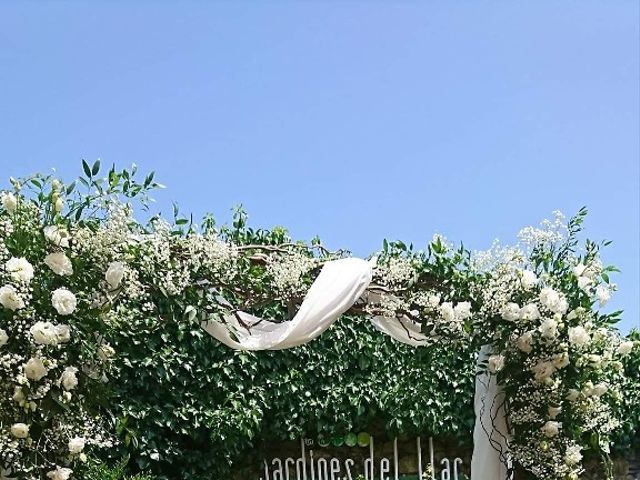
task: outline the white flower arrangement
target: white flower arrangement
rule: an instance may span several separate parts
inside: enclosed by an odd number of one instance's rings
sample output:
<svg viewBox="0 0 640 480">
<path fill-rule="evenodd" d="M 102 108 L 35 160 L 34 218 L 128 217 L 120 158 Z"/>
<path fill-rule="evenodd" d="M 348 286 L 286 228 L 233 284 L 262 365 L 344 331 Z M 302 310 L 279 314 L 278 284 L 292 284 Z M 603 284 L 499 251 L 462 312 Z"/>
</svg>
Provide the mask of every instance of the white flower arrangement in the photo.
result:
<svg viewBox="0 0 640 480">
<path fill-rule="evenodd" d="M 575 250 L 575 236 L 580 229 L 585 212 L 581 211 L 567 226 L 562 223 L 559 215 L 554 222 L 546 222 L 540 230 L 529 226 L 520 236 L 522 246 L 502 250 L 510 253 L 492 261 L 486 253 L 482 255 L 482 264 L 492 264 L 492 269 L 486 272 L 486 281 L 477 284 L 477 295 L 483 300 L 476 331 L 493 332 L 486 342 L 505 359 L 504 364 L 489 361 L 487 371 L 498 376 L 506 392 L 508 417 L 512 436 L 509 447 L 515 461 L 538 479 L 578 478 L 582 472 L 583 449 L 601 448 L 602 457 L 607 458 L 609 436 L 621 421 L 616 415 L 622 381 L 620 357 L 629 354 L 634 347 L 633 341 L 621 341 L 610 325 L 616 321 L 616 314 L 603 314 L 595 310 L 595 300 L 602 306 L 606 304 L 615 288 L 609 281 L 607 272 L 614 269 L 602 267 L 596 244 L 588 241 L 581 256 Z M 594 434 L 600 441 L 596 448 L 591 440 Z"/>
</svg>

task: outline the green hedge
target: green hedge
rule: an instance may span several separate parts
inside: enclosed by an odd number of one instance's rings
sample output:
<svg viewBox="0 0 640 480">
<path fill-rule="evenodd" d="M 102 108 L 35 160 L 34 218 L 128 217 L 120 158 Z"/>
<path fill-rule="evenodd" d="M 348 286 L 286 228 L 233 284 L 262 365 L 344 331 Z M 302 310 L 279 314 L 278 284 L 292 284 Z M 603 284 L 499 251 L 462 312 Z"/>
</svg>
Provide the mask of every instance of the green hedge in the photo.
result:
<svg viewBox="0 0 640 480">
<path fill-rule="evenodd" d="M 132 331 L 118 340 L 122 371 L 117 386 L 119 408 L 125 418 L 119 426 L 136 469 L 151 471 L 163 479 L 186 479 L 219 478 L 242 465 L 248 448 L 257 449 L 271 440 L 295 439 L 302 435 L 331 435 L 376 428 L 405 434 L 426 433 L 451 436 L 467 442 L 473 425 L 473 353 L 449 348 L 414 348 L 396 343 L 362 320 L 344 318 L 318 339 L 307 345 L 286 351 L 250 353 L 232 351 L 198 328 L 185 322 L 161 322 L 150 319 L 132 319 Z"/>
<path fill-rule="evenodd" d="M 631 354 L 623 359 L 626 381 L 622 389 L 624 396 L 623 412 L 622 417 L 624 420 L 621 426 L 616 432 L 613 448 L 616 454 L 626 456 L 636 454 L 640 449 L 640 348 L 636 347 Z M 640 344 L 640 331 L 634 330 L 627 336 L 632 340 Z"/>
</svg>

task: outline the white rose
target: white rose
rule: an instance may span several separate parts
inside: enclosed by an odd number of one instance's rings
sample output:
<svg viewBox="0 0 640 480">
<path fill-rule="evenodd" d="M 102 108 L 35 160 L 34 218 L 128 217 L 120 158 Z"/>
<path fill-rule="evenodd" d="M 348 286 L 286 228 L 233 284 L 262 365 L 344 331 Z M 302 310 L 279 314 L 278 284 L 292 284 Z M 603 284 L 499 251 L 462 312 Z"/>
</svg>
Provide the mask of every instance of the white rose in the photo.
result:
<svg viewBox="0 0 640 480">
<path fill-rule="evenodd" d="M 44 365 L 41 359 L 37 358 L 31 358 L 23 367 L 24 372 L 27 378 L 31 380 L 38 381 L 40 380 L 48 374 L 48 369 Z"/>
<path fill-rule="evenodd" d="M 568 308 L 568 303 L 565 298 L 561 294 L 549 287 L 544 287 L 539 296 L 540 302 L 548 309 L 555 313 L 564 313 Z"/>
<path fill-rule="evenodd" d="M 70 341 L 70 327 L 67 325 L 56 325 L 55 328 L 57 339 L 59 343 L 65 343 Z"/>
<path fill-rule="evenodd" d="M 459 302 L 454 309 L 456 317 L 460 320 L 464 320 L 471 317 L 471 306 L 470 302 Z"/>
<path fill-rule="evenodd" d="M 585 315 L 586 310 L 581 307 L 579 307 L 574 310 L 571 310 L 567 316 L 567 320 L 574 320 L 581 317 Z"/>
<path fill-rule="evenodd" d="M 582 388 L 581 393 L 583 395 L 586 397 L 592 396 L 593 394 L 594 385 L 591 381 L 587 381 Z"/>
<path fill-rule="evenodd" d="M 541 429 L 544 435 L 550 438 L 557 436 L 562 425 L 560 422 L 554 421 L 547 421 Z"/>
<path fill-rule="evenodd" d="M 70 477 L 73 472 L 71 469 L 67 468 L 57 467 L 56 470 L 49 471 L 46 476 L 52 480 L 69 480 Z"/>
<path fill-rule="evenodd" d="M 12 285 L 6 285 L 0 288 L 0 303 L 4 307 L 14 311 L 25 307 L 24 302 Z"/>
<path fill-rule="evenodd" d="M 591 337 L 584 327 L 580 326 L 572 327 L 568 329 L 569 340 L 571 344 L 577 347 L 581 347 L 587 345 L 591 341 Z"/>
<path fill-rule="evenodd" d="M 586 361 L 593 365 L 593 366 L 598 367 L 602 364 L 602 356 L 595 354 L 590 354 L 586 356 Z"/>
<path fill-rule="evenodd" d="M 30 332 L 35 342 L 36 343 L 42 345 L 54 345 L 58 343 L 58 339 L 57 335 L 56 328 L 52 323 L 46 322 L 38 321 L 31 327 Z"/>
<path fill-rule="evenodd" d="M 601 306 L 603 306 L 607 304 L 611 297 L 611 291 L 606 286 L 600 285 L 596 288 L 596 290 L 595 294 Z"/>
<path fill-rule="evenodd" d="M 589 290 L 593 282 L 592 279 L 589 278 L 585 276 L 582 276 L 578 278 L 578 287 L 582 290 L 586 292 Z"/>
<path fill-rule="evenodd" d="M 557 327 L 558 325 L 556 321 L 551 318 L 547 318 L 540 324 L 539 330 L 544 338 L 551 339 L 555 339 L 559 334 Z"/>
<path fill-rule="evenodd" d="M 67 367 L 63 372 L 60 378 L 59 382 L 65 390 L 69 391 L 74 389 L 78 384 L 78 379 L 76 375 L 78 371 L 78 369 L 74 367 Z"/>
<path fill-rule="evenodd" d="M 633 349 L 635 345 L 633 341 L 623 341 L 619 346 L 617 350 L 617 353 L 624 356 L 628 355 Z M 0 344 L 1 346 L 1 342 L 0 340 Z M 1 338 L 1 333 L 0 336 Z"/>
<path fill-rule="evenodd" d="M 526 353 L 530 353 L 532 351 L 532 347 L 533 333 L 529 331 L 523 334 L 517 338 L 516 343 L 517 347 L 522 351 Z"/>
<path fill-rule="evenodd" d="M 0 347 L 2 347 L 7 344 L 9 338 L 8 335 L 5 330 L 0 328 Z"/>
<path fill-rule="evenodd" d="M 551 377 L 556 370 L 552 362 L 546 361 L 541 361 L 531 368 L 531 370 L 534 375 L 535 380 L 539 382 L 544 382 Z"/>
<path fill-rule="evenodd" d="M 77 301 L 75 295 L 67 289 L 63 288 L 59 288 L 53 292 L 51 298 L 53 306 L 60 315 L 68 315 L 72 314 L 75 310 L 77 305 Z"/>
<path fill-rule="evenodd" d="M 440 304 L 441 297 L 440 294 L 433 294 L 433 293 L 428 295 L 427 300 L 427 306 L 432 309 L 437 309 Z"/>
<path fill-rule="evenodd" d="M 19 258 L 13 257 L 6 262 L 5 265 L 6 270 L 10 273 L 11 278 L 16 281 L 27 283 L 31 281 L 34 275 L 34 271 L 33 267 L 25 258 L 21 257 Z"/>
<path fill-rule="evenodd" d="M 553 365 L 556 369 L 560 369 L 564 368 L 570 364 L 570 361 L 569 356 L 567 352 L 563 352 L 563 353 L 556 354 L 552 359 L 552 363 Z"/>
<path fill-rule="evenodd" d="M 440 312 L 443 318 L 446 322 L 453 322 L 456 318 L 454 309 L 451 302 L 444 302 L 440 307 Z"/>
<path fill-rule="evenodd" d="M 610 362 L 610 364 L 611 368 L 617 371 L 622 371 L 624 367 L 623 363 L 619 361 L 614 361 Z"/>
<path fill-rule="evenodd" d="M 590 396 L 593 396 L 600 397 L 605 394 L 608 390 L 609 388 L 607 384 L 602 382 L 597 384 L 592 388 L 590 392 Z"/>
<path fill-rule="evenodd" d="M 586 265 L 579 263 L 573 268 L 573 272 L 576 277 L 582 277 L 585 272 L 587 269 Z"/>
<path fill-rule="evenodd" d="M 85 446 L 85 439 L 81 437 L 76 437 L 72 439 L 68 442 L 68 447 L 70 454 L 74 455 L 78 454 L 82 452 Z"/>
<path fill-rule="evenodd" d="M 16 197 L 13 193 L 9 192 L 3 192 L 0 198 L 1 198 L 2 205 L 8 213 L 13 213 L 17 210 L 18 201 Z"/>
<path fill-rule="evenodd" d="M 103 345 L 98 348 L 98 349 L 97 353 L 100 360 L 104 362 L 106 361 L 115 355 L 115 350 L 109 345 Z"/>
<path fill-rule="evenodd" d="M 12 425 L 10 430 L 12 435 L 16 438 L 20 439 L 24 439 L 28 437 L 29 435 L 29 426 L 23 423 L 16 423 Z"/>
<path fill-rule="evenodd" d="M 55 200 L 54 207 L 54 208 L 57 214 L 58 213 L 62 211 L 64 207 L 64 201 L 59 197 Z"/>
<path fill-rule="evenodd" d="M 70 236 L 68 231 L 62 228 L 55 225 L 44 227 L 44 232 L 45 238 L 53 244 L 62 247 L 69 247 Z"/>
<path fill-rule="evenodd" d="M 569 307 L 569 306 L 568 302 L 564 296 L 561 296 L 558 302 L 553 306 L 552 311 L 557 314 L 562 314 L 566 313 Z"/>
<path fill-rule="evenodd" d="M 560 406 L 549 406 L 548 409 L 548 413 L 550 418 L 554 419 L 561 413 L 562 409 Z"/>
<path fill-rule="evenodd" d="M 581 453 L 582 447 L 576 445 L 567 447 L 565 454 L 565 463 L 570 466 L 574 466 L 581 462 L 583 456 Z"/>
<path fill-rule="evenodd" d="M 579 391 L 575 389 L 570 389 L 566 397 L 568 401 L 574 402 L 578 400 L 581 394 L 580 391 Z"/>
<path fill-rule="evenodd" d="M 538 278 L 534 272 L 527 270 L 522 270 L 521 275 L 520 282 L 523 289 L 525 290 L 529 290 L 536 286 L 538 282 Z"/>
<path fill-rule="evenodd" d="M 73 267 L 70 259 L 66 256 L 64 252 L 55 252 L 47 255 L 44 260 L 46 264 L 55 274 L 64 276 L 65 275 L 73 275 Z"/>
<path fill-rule="evenodd" d="M 488 359 L 488 370 L 492 373 L 496 373 L 500 371 L 504 368 L 505 362 L 505 356 L 501 355 L 491 355 Z"/>
<path fill-rule="evenodd" d="M 549 287 L 544 287 L 540 293 L 539 297 L 540 301 L 544 306 L 548 308 L 559 301 L 559 295 L 556 291 Z"/>
<path fill-rule="evenodd" d="M 534 321 L 540 319 L 540 314 L 536 305 L 534 304 L 526 304 L 520 311 L 520 319 L 527 321 Z"/>
<path fill-rule="evenodd" d="M 518 304 L 514 303 L 508 303 L 501 309 L 500 313 L 502 318 L 507 321 L 515 321 L 519 319 L 520 315 L 520 308 Z"/>
<path fill-rule="evenodd" d="M 124 275 L 125 267 L 123 263 L 115 261 L 110 263 L 107 270 L 105 274 L 105 278 L 111 289 L 115 289 L 119 287 Z"/>
<path fill-rule="evenodd" d="M 19 404 L 22 404 L 26 399 L 26 398 L 22 389 L 20 386 L 15 386 L 14 389 L 14 393 L 12 397 L 12 400 Z"/>
</svg>

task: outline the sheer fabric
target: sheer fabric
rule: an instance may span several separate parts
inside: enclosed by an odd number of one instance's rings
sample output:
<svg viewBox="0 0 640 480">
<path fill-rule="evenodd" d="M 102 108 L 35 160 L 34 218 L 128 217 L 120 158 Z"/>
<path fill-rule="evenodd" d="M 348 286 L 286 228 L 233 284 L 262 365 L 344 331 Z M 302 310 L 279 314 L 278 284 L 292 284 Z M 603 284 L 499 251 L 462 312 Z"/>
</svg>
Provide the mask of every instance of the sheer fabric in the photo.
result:
<svg viewBox="0 0 640 480">
<path fill-rule="evenodd" d="M 513 477 L 508 475 L 508 470 L 511 465 L 510 457 L 508 451 L 508 444 L 509 438 L 504 407 L 505 396 L 503 391 L 496 381 L 496 376 L 482 373 L 476 376 L 474 405 L 475 419 L 473 438 L 474 446 L 471 467 L 471 480 L 509 480 Z M 478 363 L 486 361 L 491 353 L 490 346 L 483 346 L 478 357 Z"/>
<path fill-rule="evenodd" d="M 326 263 L 305 297 L 298 312 L 291 321 L 277 322 L 266 320 L 244 312 L 225 316 L 225 323 L 212 321 L 202 323 L 202 328 L 229 347 L 240 350 L 276 350 L 290 348 L 306 343 L 316 338 L 328 328 L 362 296 L 371 281 L 371 265 L 365 259 L 347 258 Z"/>
</svg>

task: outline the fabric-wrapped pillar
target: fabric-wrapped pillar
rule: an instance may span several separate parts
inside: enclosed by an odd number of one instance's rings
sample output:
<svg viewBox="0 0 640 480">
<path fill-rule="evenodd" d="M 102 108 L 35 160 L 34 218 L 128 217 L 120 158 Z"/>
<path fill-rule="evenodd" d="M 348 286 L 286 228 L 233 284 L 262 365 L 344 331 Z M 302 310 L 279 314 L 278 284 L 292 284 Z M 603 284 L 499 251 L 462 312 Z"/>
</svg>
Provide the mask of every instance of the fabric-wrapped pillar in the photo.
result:
<svg viewBox="0 0 640 480">
<path fill-rule="evenodd" d="M 509 437 L 504 406 L 505 396 L 501 387 L 497 384 L 496 376 L 483 372 L 476 376 L 474 405 L 475 419 L 473 438 L 474 444 L 471 467 L 471 480 L 510 480 L 513 478 L 508 474 L 511 463 L 508 448 Z M 491 353 L 490 346 L 482 346 L 477 363 L 486 361 Z"/>
</svg>

